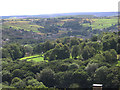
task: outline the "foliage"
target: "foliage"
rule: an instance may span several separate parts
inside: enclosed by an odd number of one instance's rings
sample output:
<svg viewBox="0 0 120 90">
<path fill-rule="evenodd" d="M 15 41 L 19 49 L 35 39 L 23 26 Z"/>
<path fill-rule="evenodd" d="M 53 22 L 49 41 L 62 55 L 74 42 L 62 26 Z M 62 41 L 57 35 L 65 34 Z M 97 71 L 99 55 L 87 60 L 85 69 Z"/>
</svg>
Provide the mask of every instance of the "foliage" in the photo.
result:
<svg viewBox="0 0 120 90">
<path fill-rule="evenodd" d="M 72 58 L 76 59 L 79 54 L 80 50 L 78 46 L 76 46 L 76 45 L 72 47 L 72 53 L 71 51 L 72 55 Z"/>
<path fill-rule="evenodd" d="M 94 75 L 95 79 L 95 83 L 103 83 L 104 85 L 104 82 L 108 81 L 106 80 L 108 72 L 108 67 L 105 66 L 101 66 L 103 67 L 99 67 L 98 70 L 97 68 Z"/>
<path fill-rule="evenodd" d="M 91 19 L 84 19 L 79 17 L 74 17 L 70 17 L 52 18 L 42 18 L 30 20 L 29 18 L 22 21 L 18 19 L 19 20 L 13 21 L 3 21 L 7 24 L 11 23 L 11 27 L 7 27 L 6 24 L 2 32 L 9 34 L 3 37 L 3 45 L 1 50 L 3 51 L 2 56 L 2 74 L 3 82 L 4 86 L 19 88 L 33 89 L 36 88 L 49 88 L 53 89 L 53 87 L 58 88 L 91 88 L 93 83 L 103 83 L 103 88 L 108 88 L 108 87 L 112 88 L 119 87 L 120 83 L 119 79 L 120 75 L 119 71 L 119 58 L 116 57 L 119 56 L 119 45 L 117 36 L 117 32 L 106 32 L 117 26 L 113 25 L 107 29 L 108 26 L 102 25 L 103 21 L 105 20 L 107 24 L 110 23 L 116 23 L 111 21 L 111 17 L 108 19 L 104 19 L 105 17 L 101 18 Z M 27 32 L 24 28 L 24 30 L 19 29 L 23 26 L 18 27 L 17 23 L 24 23 L 27 27 L 28 21 L 31 26 L 31 30 L 36 27 L 36 33 L 32 32 L 33 30 Z M 15 40 L 14 34 L 19 38 L 23 36 L 30 36 L 31 39 L 36 38 L 36 41 L 30 40 L 30 44 L 22 39 Z M 96 30 L 94 29 L 102 26 L 107 28 L 101 30 L 100 29 Z M 83 27 L 83 25 L 89 23 L 91 27 Z M 19 44 L 15 43 L 21 40 L 26 43 L 19 42 Z M 103 30 L 104 30 L 104 33 L 100 34 Z M 10 34 L 14 36 L 9 37 Z M 29 40 L 27 37 L 26 39 L 28 42 Z M 100 24 L 97 27 L 97 23 Z M 44 43 L 42 41 L 44 37 Z M 46 39 L 50 39 L 47 42 Z M 14 43 L 11 43 L 13 39 Z M 13 31 L 16 27 L 18 28 Z M 60 37 L 63 35 L 62 39 Z M 89 39 L 84 39 L 87 37 Z M 91 38 L 89 37 L 94 36 Z M 58 38 L 60 39 L 55 39 Z"/>
<path fill-rule="evenodd" d="M 42 72 L 41 70 L 39 74 L 38 72 L 36 76 L 37 80 L 38 80 L 42 82 L 47 86 L 49 87 L 53 87 L 55 84 L 55 75 L 54 71 L 53 71 L 50 69 L 43 69 Z"/>
<path fill-rule="evenodd" d="M 20 78 L 16 77 L 12 79 L 11 86 L 18 88 L 24 88 L 25 86 L 25 84 Z"/>
<path fill-rule="evenodd" d="M 98 64 L 96 63 L 88 63 L 87 67 L 84 69 L 89 73 L 94 73 L 97 68 L 98 68 Z"/>
<path fill-rule="evenodd" d="M 106 51 L 103 53 L 103 57 L 104 56 L 106 60 L 105 61 L 109 63 L 113 63 L 117 61 L 117 53 L 114 49 L 110 49 L 110 51 Z"/>
<path fill-rule="evenodd" d="M 33 47 L 29 45 L 25 45 L 24 48 L 25 48 L 25 52 L 30 54 L 30 56 L 33 52 Z"/>
<path fill-rule="evenodd" d="M 6 51 L 9 51 L 7 52 L 9 54 L 8 57 L 9 57 L 9 55 L 10 55 L 11 58 L 14 60 L 18 59 L 17 59 L 25 56 L 25 50 L 23 46 L 20 46 L 19 44 L 10 44 L 10 45 L 5 46 L 7 50 Z M 6 52 L 3 52 L 3 55 L 4 55 L 4 53 L 6 53 Z M 4 49 L 5 50 L 5 49 Z"/>
<path fill-rule="evenodd" d="M 85 46 L 82 53 L 82 56 L 85 60 L 94 56 L 96 53 L 95 49 L 93 47 Z"/>
<path fill-rule="evenodd" d="M 7 70 L 3 70 L 2 73 L 2 82 L 7 81 L 10 83 L 10 82 L 12 78 L 11 73 Z"/>
<path fill-rule="evenodd" d="M 40 61 L 44 61 L 44 60 L 43 56 L 39 55 L 35 55 L 31 56 L 25 57 L 18 59 L 21 60 L 34 61 L 39 62 Z"/>
<path fill-rule="evenodd" d="M 52 61 L 50 60 L 61 59 L 65 59 L 70 57 L 70 53 L 69 49 L 67 45 L 57 44 L 59 45 L 55 45 L 57 46 L 52 50 L 48 51 L 45 55 L 45 57 L 48 57 L 48 60 Z"/>
<path fill-rule="evenodd" d="M 93 20 L 92 24 L 88 23 L 82 24 L 85 26 L 90 26 L 94 29 L 102 29 L 107 28 L 113 25 L 114 23 L 114 25 L 117 24 L 117 19 L 116 18 L 110 19 L 106 19 L 102 18 L 104 19 L 93 19 Z"/>
</svg>

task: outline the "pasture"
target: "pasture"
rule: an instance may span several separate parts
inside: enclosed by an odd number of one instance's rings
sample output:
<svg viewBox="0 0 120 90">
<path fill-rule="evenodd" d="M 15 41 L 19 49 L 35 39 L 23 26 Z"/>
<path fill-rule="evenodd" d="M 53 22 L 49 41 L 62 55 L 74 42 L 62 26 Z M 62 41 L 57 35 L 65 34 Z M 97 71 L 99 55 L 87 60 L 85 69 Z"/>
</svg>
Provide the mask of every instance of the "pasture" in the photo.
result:
<svg viewBox="0 0 120 90">
<path fill-rule="evenodd" d="M 102 29 L 110 27 L 113 25 L 117 24 L 118 21 L 117 18 L 114 18 L 110 19 L 91 19 L 94 21 L 90 24 L 91 23 L 84 23 L 83 26 L 91 26 L 93 30 L 96 29 Z"/>
<path fill-rule="evenodd" d="M 23 29 L 25 31 L 30 31 L 37 32 L 41 32 L 37 29 L 40 28 L 45 28 L 42 26 L 36 25 L 32 23 L 30 22 L 32 21 L 7 21 L 9 22 L 4 22 L 3 24 L 3 28 L 11 28 L 17 30 L 22 30 Z"/>
<path fill-rule="evenodd" d="M 34 56 L 30 56 L 24 57 L 18 60 L 22 60 L 33 61 L 37 62 L 44 61 L 44 59 L 43 55 L 32 55 Z M 45 59 L 45 61 L 46 61 L 46 60 Z"/>
</svg>

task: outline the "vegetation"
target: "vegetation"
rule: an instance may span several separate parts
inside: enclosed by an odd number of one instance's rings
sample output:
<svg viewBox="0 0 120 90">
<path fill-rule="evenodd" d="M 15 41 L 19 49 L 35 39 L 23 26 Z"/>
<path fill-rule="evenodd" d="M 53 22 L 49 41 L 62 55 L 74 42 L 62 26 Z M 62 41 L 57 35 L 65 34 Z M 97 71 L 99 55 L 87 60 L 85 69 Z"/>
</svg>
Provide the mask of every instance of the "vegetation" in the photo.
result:
<svg viewBox="0 0 120 90">
<path fill-rule="evenodd" d="M 83 18 L 77 17 L 44 18 L 32 19 L 27 19 L 3 20 L 4 25 L 3 26 L 3 34 L 5 34 L 2 39 L 4 43 L 1 49 L 2 51 L 2 82 L 3 88 L 20 88 L 24 89 L 41 88 L 92 88 L 93 83 L 102 83 L 104 88 L 114 88 L 116 89 L 120 87 L 120 71 L 119 73 L 120 67 L 120 59 L 119 57 L 120 53 L 119 48 L 120 46 L 118 34 L 120 32 L 116 32 L 116 26 L 113 24 L 116 24 L 115 17 L 105 17 L 101 18 L 101 17 L 95 18 L 97 17 L 92 17 L 89 19 Z M 91 22 L 91 26 L 84 26 Z M 102 28 L 97 24 L 103 24 Z M 19 26 L 20 24 L 20 29 L 14 30 Z M 100 31 L 104 27 L 104 31 Z M 30 31 L 26 29 L 32 29 Z M 34 34 L 34 30 L 37 31 Z M 30 28 L 31 26 L 32 24 L 32 28 Z M 20 30 L 23 28 L 24 30 Z M 61 24 L 63 25 L 58 25 Z M 110 31 L 112 32 L 107 32 Z M 15 37 L 20 37 L 18 38 Z"/>
<path fill-rule="evenodd" d="M 101 19 L 94 19 L 90 20 L 93 22 L 89 23 L 82 24 L 85 26 L 91 26 L 93 30 L 96 29 L 104 29 L 112 26 L 116 24 L 117 24 L 117 18 L 107 19 L 103 19 L 105 18 Z"/>
<path fill-rule="evenodd" d="M 32 60 L 37 62 L 42 61 L 45 59 L 40 55 L 34 55 L 32 56 L 24 57 L 19 60 L 24 60 L 31 61 Z"/>
<path fill-rule="evenodd" d="M 23 44 L 27 44 L 38 43 L 43 42 L 49 39 L 50 40 L 54 40 L 57 38 L 69 36 L 76 36 L 83 39 L 88 38 L 96 34 L 101 34 L 99 33 L 105 32 L 112 31 L 112 32 L 117 30 L 117 17 L 94 17 L 84 16 L 84 17 L 77 15 L 79 16 L 70 16 L 54 18 L 36 18 L 18 19 L 4 19 L 2 20 L 3 22 L 2 26 L 3 30 L 3 37 L 4 43 L 8 43 L 15 42 L 15 43 L 17 42 Z"/>
</svg>

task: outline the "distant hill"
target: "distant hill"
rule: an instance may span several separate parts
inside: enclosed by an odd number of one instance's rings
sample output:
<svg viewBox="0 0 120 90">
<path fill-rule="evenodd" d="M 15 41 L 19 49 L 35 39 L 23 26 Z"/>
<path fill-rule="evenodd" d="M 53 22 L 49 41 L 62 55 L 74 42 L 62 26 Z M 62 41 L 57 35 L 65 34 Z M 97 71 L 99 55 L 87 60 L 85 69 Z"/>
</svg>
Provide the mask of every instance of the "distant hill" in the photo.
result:
<svg viewBox="0 0 120 90">
<path fill-rule="evenodd" d="M 79 12 L 77 13 L 66 13 L 52 14 L 48 14 L 34 15 L 23 15 L 9 16 L 2 16 L 2 19 L 9 18 L 30 18 L 28 17 L 32 18 L 30 17 L 37 18 L 39 17 L 40 18 L 47 18 L 56 17 L 65 16 L 78 15 L 92 15 L 98 17 L 102 17 L 107 16 L 105 17 L 112 16 L 117 16 L 118 14 L 118 12 Z"/>
</svg>

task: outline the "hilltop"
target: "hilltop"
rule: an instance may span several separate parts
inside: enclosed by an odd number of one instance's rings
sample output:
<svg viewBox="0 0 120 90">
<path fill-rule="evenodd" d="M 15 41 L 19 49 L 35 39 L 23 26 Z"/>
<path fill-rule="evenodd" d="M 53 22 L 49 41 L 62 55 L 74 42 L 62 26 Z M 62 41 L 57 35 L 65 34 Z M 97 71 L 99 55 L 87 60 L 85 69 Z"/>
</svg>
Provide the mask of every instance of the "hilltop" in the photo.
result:
<svg viewBox="0 0 120 90">
<path fill-rule="evenodd" d="M 78 12 L 74 13 L 64 13 L 52 14 L 48 14 L 34 15 L 18 15 L 14 16 L 16 15 L 12 16 L 2 16 L 3 19 L 10 18 L 30 18 L 28 17 L 33 18 L 39 18 L 37 17 L 42 18 L 51 18 L 56 17 L 67 16 L 80 15 L 87 15 L 99 17 L 103 17 L 107 16 L 105 17 L 114 16 L 118 16 L 118 12 Z"/>
</svg>

